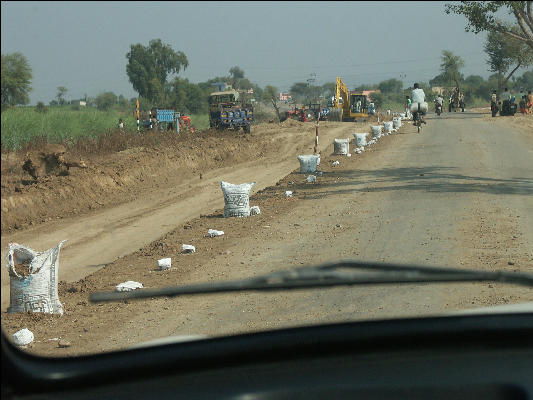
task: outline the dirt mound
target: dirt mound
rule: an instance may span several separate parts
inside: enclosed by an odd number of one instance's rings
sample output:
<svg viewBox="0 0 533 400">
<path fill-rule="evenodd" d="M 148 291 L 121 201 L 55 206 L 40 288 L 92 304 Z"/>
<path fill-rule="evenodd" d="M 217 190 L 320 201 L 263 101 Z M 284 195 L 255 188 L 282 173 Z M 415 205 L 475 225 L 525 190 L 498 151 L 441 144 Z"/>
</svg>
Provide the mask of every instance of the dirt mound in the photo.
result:
<svg viewBox="0 0 533 400">
<path fill-rule="evenodd" d="M 283 140 L 287 133 L 308 134 L 314 130 L 314 124 L 297 123 L 293 126 L 281 126 L 277 124 L 262 123 L 253 126 L 251 135 L 240 132 L 209 130 L 194 134 L 183 134 L 176 140 L 167 140 L 160 144 L 149 147 L 132 147 L 118 152 L 102 154 L 95 153 L 75 154 L 84 158 L 87 168 L 67 168 L 72 164 L 63 148 L 48 148 L 30 158 L 32 167 L 39 168 L 34 179 L 21 167 L 27 159 L 25 154 L 15 153 L 2 154 L 1 197 L 1 231 L 7 232 L 52 220 L 87 213 L 93 210 L 128 202 L 150 194 L 155 188 L 175 186 L 192 178 L 201 179 L 202 173 L 219 168 L 259 159 L 268 154 L 273 155 L 283 150 L 285 144 Z M 68 174 L 62 173 L 62 169 L 68 170 Z"/>
<path fill-rule="evenodd" d="M 66 156 L 66 150 L 65 146 L 58 144 L 48 144 L 41 151 L 35 152 L 30 152 L 25 154 L 25 159 L 22 168 L 25 171 L 36 180 L 47 175 L 68 175 L 70 167 L 86 168 L 87 166 L 83 160 L 76 160 Z"/>
</svg>

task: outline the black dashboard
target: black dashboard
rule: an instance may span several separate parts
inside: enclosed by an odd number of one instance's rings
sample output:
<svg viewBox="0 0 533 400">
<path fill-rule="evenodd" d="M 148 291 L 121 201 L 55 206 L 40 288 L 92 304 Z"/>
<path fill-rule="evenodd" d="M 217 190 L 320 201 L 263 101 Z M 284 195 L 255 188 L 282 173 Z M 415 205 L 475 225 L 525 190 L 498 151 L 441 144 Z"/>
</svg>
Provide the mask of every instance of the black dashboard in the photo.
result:
<svg viewBox="0 0 533 400">
<path fill-rule="evenodd" d="M 168 399 L 319 399 L 330 398 L 383 399 L 533 399 L 533 313 L 477 315 L 358 322 L 304 327 L 171 344 L 68 359 L 37 358 L 15 350 L 2 336 L 2 396 L 23 399 L 135 399 L 139 398 Z"/>
</svg>

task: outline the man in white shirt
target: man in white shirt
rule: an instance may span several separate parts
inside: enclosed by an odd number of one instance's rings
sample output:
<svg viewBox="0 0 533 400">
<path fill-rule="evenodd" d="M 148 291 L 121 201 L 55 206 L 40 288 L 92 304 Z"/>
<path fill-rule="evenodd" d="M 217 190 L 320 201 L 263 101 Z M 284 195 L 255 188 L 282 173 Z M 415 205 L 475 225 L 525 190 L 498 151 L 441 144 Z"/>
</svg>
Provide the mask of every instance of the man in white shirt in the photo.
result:
<svg viewBox="0 0 533 400">
<path fill-rule="evenodd" d="M 414 83 L 414 88 L 411 92 L 411 96 L 412 104 L 423 103 L 425 103 L 425 94 L 423 90 L 419 88 L 419 84 L 418 83 Z M 426 120 L 425 122 L 422 117 L 425 113 L 426 112 L 421 111 L 420 113 L 421 123 L 422 121 L 425 125 L 426 124 Z"/>
</svg>

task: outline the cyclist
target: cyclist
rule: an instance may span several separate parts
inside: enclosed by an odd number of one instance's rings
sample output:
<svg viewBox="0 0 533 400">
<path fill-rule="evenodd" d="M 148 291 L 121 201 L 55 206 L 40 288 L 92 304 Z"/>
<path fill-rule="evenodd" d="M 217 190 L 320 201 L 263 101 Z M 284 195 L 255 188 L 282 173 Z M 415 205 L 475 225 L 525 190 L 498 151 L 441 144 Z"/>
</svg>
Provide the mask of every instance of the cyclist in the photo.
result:
<svg viewBox="0 0 533 400">
<path fill-rule="evenodd" d="M 425 124 L 427 122 L 423 119 L 423 115 L 425 115 L 425 111 L 423 111 L 422 106 L 423 103 L 426 103 L 426 110 L 427 108 L 427 104 L 425 100 L 425 95 L 424 90 L 420 88 L 418 83 L 414 83 L 414 88 L 411 93 L 411 97 L 413 105 L 417 105 L 417 111 L 415 112 L 418 112 L 418 104 L 420 104 L 420 108 L 421 110 L 419 113 L 419 117 L 421 122 Z"/>
</svg>

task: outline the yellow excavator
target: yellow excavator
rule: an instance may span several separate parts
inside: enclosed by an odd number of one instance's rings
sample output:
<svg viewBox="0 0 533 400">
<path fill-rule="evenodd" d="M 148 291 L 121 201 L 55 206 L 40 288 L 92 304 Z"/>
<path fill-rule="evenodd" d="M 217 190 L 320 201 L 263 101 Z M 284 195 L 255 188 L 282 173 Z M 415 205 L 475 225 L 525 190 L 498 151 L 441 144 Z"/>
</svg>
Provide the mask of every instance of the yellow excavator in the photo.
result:
<svg viewBox="0 0 533 400">
<path fill-rule="evenodd" d="M 358 118 L 367 118 L 369 115 L 367 110 L 368 110 L 369 103 L 367 98 L 362 91 L 354 91 L 350 92 L 339 76 L 337 79 L 335 90 L 335 94 L 331 106 L 333 107 L 328 114 L 328 119 L 334 121 L 354 121 Z"/>
</svg>

